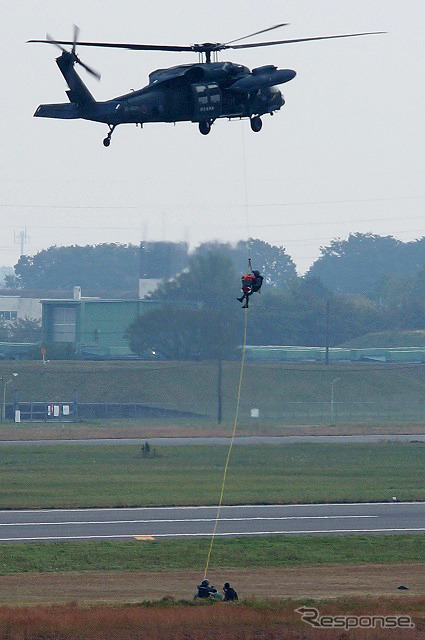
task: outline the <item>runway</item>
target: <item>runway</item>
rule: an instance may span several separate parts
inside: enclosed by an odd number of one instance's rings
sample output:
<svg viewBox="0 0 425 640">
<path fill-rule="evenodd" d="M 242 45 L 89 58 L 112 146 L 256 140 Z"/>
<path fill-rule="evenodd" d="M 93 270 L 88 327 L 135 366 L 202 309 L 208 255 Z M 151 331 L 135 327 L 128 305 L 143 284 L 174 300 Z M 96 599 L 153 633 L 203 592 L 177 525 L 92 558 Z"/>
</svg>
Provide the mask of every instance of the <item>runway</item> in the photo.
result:
<svg viewBox="0 0 425 640">
<path fill-rule="evenodd" d="M 212 533 L 217 512 L 217 507 L 205 506 L 189 507 L 166 507 L 119 509 L 24 510 L 20 511 L 0 511 L 0 543 L 66 540 L 128 540 L 147 535 L 159 540 L 169 538 L 194 538 L 209 537 Z M 222 508 L 216 536 L 223 538 L 242 536 L 279 535 L 325 535 L 425 533 L 425 503 L 395 503 L 287 505 L 226 506 Z"/>
</svg>

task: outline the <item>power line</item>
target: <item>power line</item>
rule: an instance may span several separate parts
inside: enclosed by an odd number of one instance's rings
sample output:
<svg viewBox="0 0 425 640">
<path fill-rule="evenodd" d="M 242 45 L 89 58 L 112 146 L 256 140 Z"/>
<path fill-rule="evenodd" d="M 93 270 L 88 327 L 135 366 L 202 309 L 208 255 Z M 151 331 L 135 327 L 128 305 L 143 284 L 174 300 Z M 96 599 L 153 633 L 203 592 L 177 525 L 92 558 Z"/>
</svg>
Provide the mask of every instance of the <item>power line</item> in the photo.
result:
<svg viewBox="0 0 425 640">
<path fill-rule="evenodd" d="M 292 227 L 319 225 L 324 225 L 331 224 L 335 225 L 378 222 L 401 221 L 401 216 L 396 217 L 374 218 L 339 220 L 323 220 L 304 222 L 291 223 L 261 224 L 250 224 L 250 228 Z M 51 230 L 62 229 L 70 230 L 74 229 L 81 230 L 126 230 L 140 231 L 140 226 L 109 226 L 107 227 L 102 225 L 92 226 L 70 225 L 36 225 L 35 229 Z M 403 217 L 403 222 L 410 220 L 424 219 L 424 215 L 416 216 Z M 16 225 L 8 225 L 0 224 L 0 228 L 16 228 Z M 201 223 L 198 224 L 194 223 L 190 226 L 205 226 Z M 241 225 L 230 224 L 227 226 L 236 227 L 240 227 Z"/>
<path fill-rule="evenodd" d="M 304 206 L 328 204 L 339 204 L 362 203 L 388 201 L 401 201 L 406 200 L 421 199 L 425 198 L 424 194 L 414 196 L 397 196 L 391 197 L 369 198 L 350 199 L 334 200 L 312 201 L 286 202 L 282 203 L 252 204 L 247 206 L 254 207 L 276 207 L 299 206 Z"/>
<path fill-rule="evenodd" d="M 310 201 L 280 202 L 276 203 L 238 204 L 231 205 L 231 207 L 240 208 L 248 207 L 253 208 L 283 207 L 300 206 L 311 206 L 327 204 L 340 204 L 399 201 L 420 199 L 424 199 L 425 195 L 415 195 L 411 196 L 403 196 L 385 197 L 332 200 Z M 140 206 L 133 205 L 129 206 L 113 205 L 44 205 L 22 204 L 9 204 L 1 203 L 0 207 L 5 208 L 22 208 L 57 209 L 88 209 L 111 210 L 131 210 L 139 209 Z M 221 208 L 226 209 L 230 205 L 206 205 L 203 201 L 198 204 L 190 205 L 173 205 L 174 208 L 196 208 L 200 207 L 204 208 Z M 158 207 L 158 204 L 151 204 L 147 207 Z"/>
<path fill-rule="evenodd" d="M 134 206 L 101 206 L 79 205 L 39 205 L 17 204 L 6 204 L 2 203 L 0 207 L 5 208 L 18 208 L 53 209 L 91 209 L 110 210 L 108 209 L 117 210 L 137 209 L 140 207 Z"/>
<path fill-rule="evenodd" d="M 303 226 L 322 225 L 331 224 L 335 225 L 346 224 L 365 223 L 374 222 L 401 221 L 401 215 L 396 217 L 386 218 L 372 218 L 349 220 L 325 221 L 321 220 L 297 223 L 287 223 L 265 224 L 251 225 L 251 227 L 259 227 L 263 228 L 278 227 L 294 227 Z M 425 216 L 422 215 L 418 216 L 403 217 L 403 221 L 408 220 L 419 219 L 423 220 Z"/>
</svg>

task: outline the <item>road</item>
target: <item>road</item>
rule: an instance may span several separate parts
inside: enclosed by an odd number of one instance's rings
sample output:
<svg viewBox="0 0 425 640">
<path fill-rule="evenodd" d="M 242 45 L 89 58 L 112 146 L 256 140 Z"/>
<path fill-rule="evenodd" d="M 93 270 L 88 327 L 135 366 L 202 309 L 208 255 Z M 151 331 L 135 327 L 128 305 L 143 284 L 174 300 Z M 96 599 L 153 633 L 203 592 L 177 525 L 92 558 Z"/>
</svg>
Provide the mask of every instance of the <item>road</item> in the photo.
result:
<svg viewBox="0 0 425 640">
<path fill-rule="evenodd" d="M 200 506 L 196 507 L 170 507 L 114 509 L 29 510 L 13 511 L 0 511 L 0 543 L 39 541 L 105 539 L 109 540 L 132 539 L 142 536 L 151 536 L 156 539 L 171 538 L 194 538 L 211 536 L 217 512 L 217 507 Z M 217 535 L 223 538 L 241 535 L 245 536 L 279 534 L 301 535 L 421 533 L 425 532 L 425 503 L 396 503 L 385 503 L 297 505 L 224 506 L 221 511 Z"/>
<path fill-rule="evenodd" d="M 214 445 L 227 445 L 231 442 L 229 437 L 149 437 L 147 438 L 98 438 L 80 440 L 76 439 L 4 440 L 0 440 L 0 446 L 22 446 L 67 445 L 142 445 L 147 439 L 152 446 Z M 398 442 L 425 442 L 425 435 L 384 434 L 368 435 L 332 436 L 325 435 L 319 436 L 306 435 L 298 436 L 236 436 L 234 445 L 270 445 L 302 442 L 313 443 L 342 443 L 346 444 L 361 443 Z"/>
</svg>

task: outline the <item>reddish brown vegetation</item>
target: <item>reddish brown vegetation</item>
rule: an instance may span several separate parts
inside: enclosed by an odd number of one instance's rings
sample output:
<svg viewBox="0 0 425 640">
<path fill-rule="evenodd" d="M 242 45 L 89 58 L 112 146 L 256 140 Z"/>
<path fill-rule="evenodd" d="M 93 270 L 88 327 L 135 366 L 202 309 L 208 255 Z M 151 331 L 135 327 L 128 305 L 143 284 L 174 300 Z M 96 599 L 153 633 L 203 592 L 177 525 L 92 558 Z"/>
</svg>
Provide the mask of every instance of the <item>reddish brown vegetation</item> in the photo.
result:
<svg viewBox="0 0 425 640">
<path fill-rule="evenodd" d="M 84 424 L 46 425 L 34 424 L 29 427 L 24 424 L 18 427 L 5 425 L 0 434 L 0 440 L 36 440 L 56 439 L 60 440 L 71 439 L 122 438 L 139 438 L 146 439 L 156 437 L 228 437 L 230 426 L 209 426 L 202 423 L 195 425 L 149 425 L 142 422 L 123 421 L 117 424 L 110 424 L 106 423 L 97 425 Z M 277 424 L 273 422 L 269 424 L 265 423 L 242 425 L 238 427 L 238 436 L 265 435 L 269 436 L 310 435 L 358 435 L 403 434 L 414 435 L 425 434 L 425 425 L 416 423 L 408 424 L 357 424 L 339 425 L 330 427 L 326 425 L 293 425 Z"/>
<path fill-rule="evenodd" d="M 332 630 L 316 630 L 301 622 L 299 615 L 293 611 L 300 603 L 286 602 L 229 605 L 220 603 L 210 606 L 195 606 L 188 604 L 159 603 L 153 606 L 99 607 L 80 607 L 74 604 L 61 606 L 22 608 L 0 607 L 0 637 L 10 640 L 109 640 L 229 640 L 347 640 L 354 637 L 360 640 L 371 640 L 392 637 L 402 640 L 419 640 L 424 637 L 425 627 L 423 616 L 425 602 L 423 598 L 410 598 L 402 603 L 398 600 L 374 601 L 368 600 L 352 602 L 345 600 L 319 605 L 321 613 L 334 614 L 349 613 L 375 613 L 400 615 L 400 608 L 405 613 L 409 611 L 420 613 L 414 616 L 417 629 L 404 631 L 368 630 L 347 632 Z"/>
</svg>

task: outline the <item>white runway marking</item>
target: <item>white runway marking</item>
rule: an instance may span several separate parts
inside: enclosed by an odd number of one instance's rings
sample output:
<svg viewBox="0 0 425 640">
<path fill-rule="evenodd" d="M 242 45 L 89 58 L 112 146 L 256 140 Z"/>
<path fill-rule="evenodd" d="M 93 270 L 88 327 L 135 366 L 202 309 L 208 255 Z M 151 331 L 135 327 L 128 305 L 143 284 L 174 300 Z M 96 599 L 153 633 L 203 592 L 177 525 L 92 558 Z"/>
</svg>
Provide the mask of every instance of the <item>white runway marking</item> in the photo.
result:
<svg viewBox="0 0 425 640">
<path fill-rule="evenodd" d="M 75 521 L 39 522 L 0 523 L 0 527 L 11 526 L 52 526 L 75 525 L 95 525 L 128 524 L 170 523 L 215 522 L 216 518 L 190 518 L 188 519 L 148 519 L 144 520 L 140 519 L 136 520 Z M 291 520 L 312 520 L 319 519 L 323 520 L 330 519 L 371 518 L 377 518 L 380 516 L 372 515 L 330 515 L 328 516 L 293 516 L 259 517 L 219 518 L 219 522 L 229 521 L 234 522 L 252 521 Z"/>
<path fill-rule="evenodd" d="M 83 508 L 57 509 L 40 509 L 0 510 L 0 514 L 4 513 L 8 514 L 13 513 L 42 513 L 61 512 L 59 513 L 97 511 L 101 512 L 108 511 L 132 511 L 155 510 L 180 510 L 215 509 L 218 505 L 205 505 L 189 506 L 157 506 L 135 507 L 119 507 L 93 508 L 87 507 Z M 250 508 L 254 509 L 293 508 L 325 508 L 335 506 L 349 507 L 352 506 L 360 507 L 382 505 L 425 505 L 425 501 L 416 501 L 396 502 L 389 501 L 385 502 L 336 503 L 317 503 L 283 504 L 266 504 L 256 505 L 250 504 L 228 505 L 223 505 L 221 509 L 229 509 Z"/>
<path fill-rule="evenodd" d="M 273 535 L 278 534 L 282 535 L 301 534 L 318 534 L 339 533 L 362 533 L 385 532 L 396 532 L 421 531 L 425 531 L 425 527 L 420 528 L 387 528 L 365 529 L 335 529 L 313 530 L 303 530 L 295 531 L 291 530 L 281 531 L 242 532 L 235 532 L 223 533 L 219 532 L 214 535 L 218 536 L 237 536 L 260 535 Z M 174 534 L 151 534 L 155 537 L 182 536 L 190 537 L 191 536 L 201 536 L 208 537 L 208 534 L 202 533 L 178 533 Z"/>
<path fill-rule="evenodd" d="M 217 533 L 215 534 L 222 537 L 230 536 L 271 535 L 289 535 L 312 534 L 321 534 L 326 535 L 332 533 L 356 534 L 357 533 L 383 533 L 406 532 L 425 532 L 425 527 L 419 528 L 387 528 L 365 529 L 335 529 L 323 530 L 275 531 L 241 532 Z M 94 535 L 72 536 L 56 536 L 34 537 L 20 537 L 0 538 L 0 542 L 15 541 L 60 540 L 97 539 L 104 539 L 135 538 L 141 535 L 149 535 L 155 538 L 162 537 L 210 537 L 210 533 L 173 533 L 157 534 L 152 532 L 143 534 L 139 532 L 132 534 Z"/>
</svg>

